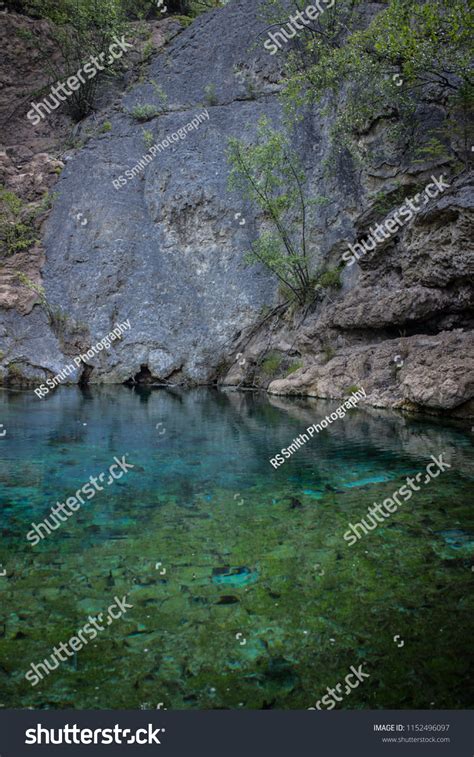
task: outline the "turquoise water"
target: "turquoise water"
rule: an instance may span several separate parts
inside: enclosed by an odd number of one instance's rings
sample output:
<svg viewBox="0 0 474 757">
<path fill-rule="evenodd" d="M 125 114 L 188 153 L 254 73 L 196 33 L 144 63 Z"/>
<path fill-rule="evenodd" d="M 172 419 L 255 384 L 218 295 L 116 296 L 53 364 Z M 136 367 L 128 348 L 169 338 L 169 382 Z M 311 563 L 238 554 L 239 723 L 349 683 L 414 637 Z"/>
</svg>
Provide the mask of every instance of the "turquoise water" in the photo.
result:
<svg viewBox="0 0 474 757">
<path fill-rule="evenodd" d="M 0 705 L 4 707 L 71 708 L 193 708 L 308 708 L 361 663 L 370 675 L 336 705 L 340 708 L 461 708 L 473 706 L 472 662 L 474 554 L 472 433 L 454 425 L 408 419 L 389 411 L 355 409 L 313 438 L 275 471 L 268 460 L 340 403 L 278 398 L 244 392 L 208 390 L 155 390 L 114 387 L 80 389 L 64 387 L 42 402 L 30 392 L 0 392 L 0 421 L 8 433 L 0 439 L 0 494 L 1 516 L 0 575 Z M 416 492 L 409 501 L 352 547 L 342 538 L 349 525 L 365 518 L 369 506 L 386 498 L 439 454 L 453 466 Z M 25 539 L 32 523 L 46 518 L 57 501 L 62 502 L 124 455 L 134 468 L 98 493 L 35 547 Z M 88 622 L 88 616 L 106 611 L 117 596 L 134 606 L 33 687 L 24 677 L 31 663 L 40 663 Z"/>
</svg>

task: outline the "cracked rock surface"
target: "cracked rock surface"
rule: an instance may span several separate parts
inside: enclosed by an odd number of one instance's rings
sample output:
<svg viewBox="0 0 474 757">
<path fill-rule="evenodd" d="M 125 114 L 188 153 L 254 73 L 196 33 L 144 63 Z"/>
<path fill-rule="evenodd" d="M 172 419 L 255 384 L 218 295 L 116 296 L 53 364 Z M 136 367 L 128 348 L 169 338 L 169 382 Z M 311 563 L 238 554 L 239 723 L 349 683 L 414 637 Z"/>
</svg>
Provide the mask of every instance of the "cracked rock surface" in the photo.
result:
<svg viewBox="0 0 474 757">
<path fill-rule="evenodd" d="M 171 39 L 155 29 L 161 49 L 149 59 L 143 78 L 106 106 L 111 129 L 96 133 L 65 160 L 50 215 L 43 226 L 42 245 L 34 264 L 26 260 L 7 261 L 0 273 L 0 331 L 1 339 L 0 380 L 9 376 L 11 364 L 30 383 L 54 374 L 128 318 L 131 330 L 91 360 L 86 374 L 91 383 L 136 380 L 207 383 L 217 379 L 228 385 L 258 386 L 274 393 L 339 398 L 353 385 L 364 386 L 371 405 L 472 415 L 474 346 L 472 313 L 474 257 L 472 235 L 474 196 L 471 176 L 449 177 L 450 188 L 427 205 L 388 242 L 380 245 L 342 273 L 342 289 L 323 292 L 305 318 L 282 316 L 251 335 L 263 314 L 278 303 L 277 282 L 264 269 L 242 262 L 264 219 L 227 188 L 226 142 L 232 136 L 253 140 L 260 115 L 279 125 L 283 119 L 278 94 L 282 60 L 268 54 L 257 40 L 263 26 L 255 0 L 235 0 L 224 8 L 205 14 Z M 332 115 L 315 106 L 298 124 L 293 139 L 308 178 L 309 197 L 324 196 L 329 202 L 308 214 L 308 250 L 313 265 L 337 266 L 348 243 L 364 237 L 372 223 L 383 221 L 374 199 L 379 192 L 394 192 L 394 180 L 400 181 L 411 195 L 434 175 L 450 175 L 444 163 L 413 166 L 382 165 L 358 172 L 344 155 L 329 176 L 326 170 Z M 134 167 L 154 142 L 162 142 L 205 110 L 209 117 L 183 138 L 172 142 L 119 189 L 111 183 Z M 16 269 L 24 270 L 35 285 L 43 284 L 47 301 L 57 317 L 49 319 L 31 290 L 11 288 Z M 139 105 L 153 105 L 160 113 L 141 124 L 131 113 Z M 272 370 L 262 374 L 261 367 L 270 352 L 279 355 Z M 43 175 L 50 176 L 61 166 L 45 161 Z M 26 182 L 34 199 L 34 181 L 25 173 Z M 435 117 L 426 107 L 426 129 Z M 10 171 L 11 154 L 5 154 L 4 164 Z M 81 370 L 68 380 L 80 381 Z"/>
</svg>

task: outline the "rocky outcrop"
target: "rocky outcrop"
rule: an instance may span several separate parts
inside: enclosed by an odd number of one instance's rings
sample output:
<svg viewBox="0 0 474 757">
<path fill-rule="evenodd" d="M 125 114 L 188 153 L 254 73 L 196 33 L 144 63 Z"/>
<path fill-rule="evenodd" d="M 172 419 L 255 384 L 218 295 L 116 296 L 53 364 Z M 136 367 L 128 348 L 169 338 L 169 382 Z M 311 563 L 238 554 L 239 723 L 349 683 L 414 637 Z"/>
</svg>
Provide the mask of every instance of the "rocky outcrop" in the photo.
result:
<svg viewBox="0 0 474 757">
<path fill-rule="evenodd" d="M 150 59 L 141 76 L 121 97 L 104 99 L 97 128 L 90 130 L 91 118 L 81 125 L 76 137 L 89 135 L 81 149 L 60 156 L 64 168 L 54 188 L 56 195 L 43 235 L 44 256 L 38 252 L 35 269 L 27 259 L 4 262 L 2 296 L 0 378 L 8 377 L 11 364 L 31 382 L 59 372 L 77 354 L 101 340 L 120 321 L 130 320 L 131 328 L 110 350 L 103 350 L 69 380 L 111 383 L 134 379 L 178 383 L 219 383 L 267 388 L 271 392 L 339 398 L 353 385 L 363 386 L 372 405 L 468 415 L 472 414 L 473 323 L 472 185 L 465 173 L 456 178 L 446 161 L 412 165 L 382 163 L 376 170 L 356 170 L 349 156 L 342 154 L 330 174 L 326 171 L 331 115 L 318 108 L 306 112 L 293 137 L 307 174 L 309 196 L 324 195 L 329 202 L 309 212 L 309 251 L 313 264 L 339 265 L 347 244 L 363 238 L 372 223 L 384 220 L 376 200 L 383 193 L 394 210 L 397 206 L 395 187 L 402 185 L 409 197 L 442 172 L 452 186 L 428 204 L 390 240 L 342 271 L 341 288 L 317 291 L 314 305 L 305 312 L 267 314 L 279 302 L 276 282 L 263 268 L 245 266 L 243 258 L 264 220 L 236 194 L 228 192 L 226 149 L 229 136 L 253 138 L 259 116 L 266 115 L 275 125 L 281 122 L 280 88 L 281 58 L 267 54 L 259 34 L 264 27 L 255 0 L 234 0 L 224 8 L 202 15 Z M 48 308 L 30 291 L 14 295 L 11 278 L 17 267 L 44 289 Z M 126 175 L 157 141 L 166 146 L 130 178 Z M 171 138 L 206 109 L 209 117 L 182 138 Z M 425 107 L 426 128 L 439 121 L 439 104 Z M 147 106 L 151 113 L 144 122 L 136 117 Z M 166 40 L 155 25 L 158 46 Z M 127 177 L 127 182 L 117 187 L 117 177 Z M 105 117 L 110 127 L 100 129 Z"/>
<path fill-rule="evenodd" d="M 335 358 L 324 364 L 312 362 L 285 379 L 271 381 L 269 391 L 274 394 L 296 394 L 335 399 L 343 397 L 356 387 L 363 387 L 367 395 L 367 401 L 374 406 L 416 410 L 424 409 L 431 411 L 460 408 L 472 398 L 474 391 L 474 354 L 471 334 L 457 331 L 443 332 L 435 336 L 414 336 L 409 338 L 388 340 L 376 345 L 347 348 L 340 351 Z M 465 410 L 474 411 L 474 406 Z"/>
<path fill-rule="evenodd" d="M 245 369 L 233 367 L 229 382 L 244 381 L 246 372 L 256 369 L 269 351 L 279 354 L 287 354 L 289 346 L 302 367 L 287 376 L 264 382 L 270 393 L 304 395 L 326 398 L 341 398 L 353 386 L 363 386 L 371 405 L 437 413 L 445 411 L 460 417 L 474 415 L 474 341 L 472 328 L 474 255 L 472 232 L 474 194 L 470 177 L 456 179 L 445 194 L 414 218 L 390 245 L 360 259 L 353 271 L 345 273 L 346 283 L 334 302 L 322 301 L 300 329 L 294 331 L 289 324 L 273 338 L 264 341 L 261 335 L 249 346 Z"/>
</svg>

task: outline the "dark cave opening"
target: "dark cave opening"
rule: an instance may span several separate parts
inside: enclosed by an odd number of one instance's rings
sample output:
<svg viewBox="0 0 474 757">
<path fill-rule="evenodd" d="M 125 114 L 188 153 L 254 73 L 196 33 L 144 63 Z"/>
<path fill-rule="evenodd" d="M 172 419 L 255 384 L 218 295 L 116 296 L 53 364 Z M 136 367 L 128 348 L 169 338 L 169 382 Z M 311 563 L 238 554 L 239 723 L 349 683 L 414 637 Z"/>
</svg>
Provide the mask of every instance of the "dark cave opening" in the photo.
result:
<svg viewBox="0 0 474 757">
<path fill-rule="evenodd" d="M 83 370 L 80 377 L 78 383 L 80 387 L 85 386 L 89 384 L 90 377 L 94 369 L 94 367 L 83 363 Z"/>
<path fill-rule="evenodd" d="M 145 385 L 155 383 L 156 380 L 153 376 L 150 370 L 146 364 L 142 364 L 139 371 L 131 378 L 124 383 L 129 384 L 134 384 Z"/>
</svg>

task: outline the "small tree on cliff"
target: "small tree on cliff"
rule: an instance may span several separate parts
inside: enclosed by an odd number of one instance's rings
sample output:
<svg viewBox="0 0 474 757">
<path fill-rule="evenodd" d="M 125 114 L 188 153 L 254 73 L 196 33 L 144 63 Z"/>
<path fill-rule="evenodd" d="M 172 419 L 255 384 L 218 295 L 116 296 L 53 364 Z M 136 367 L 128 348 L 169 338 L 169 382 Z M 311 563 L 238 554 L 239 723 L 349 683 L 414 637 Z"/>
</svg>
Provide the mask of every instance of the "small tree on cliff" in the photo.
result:
<svg viewBox="0 0 474 757">
<path fill-rule="evenodd" d="M 315 281 L 310 275 L 306 240 L 308 207 L 309 203 L 305 198 L 304 187 L 306 179 L 297 157 L 291 149 L 285 136 L 271 127 L 264 116 L 258 123 L 256 144 L 249 145 L 236 138 L 230 138 L 227 155 L 230 165 L 229 188 L 239 190 L 245 198 L 256 204 L 262 211 L 272 230 L 263 232 L 253 244 L 245 260 L 250 263 L 260 262 L 275 274 L 283 285 L 300 304 L 304 304 L 314 292 Z"/>
<path fill-rule="evenodd" d="M 43 32 L 40 28 L 35 34 L 37 46 L 43 56 L 43 62 L 51 78 L 51 84 L 63 81 L 77 72 L 92 55 L 97 57 L 106 54 L 115 37 L 124 32 L 124 19 L 120 0 L 28 0 L 25 4 L 27 12 L 37 17 L 49 19 L 52 23 L 51 34 L 60 52 L 59 61 L 43 45 Z M 106 55 L 101 63 L 102 69 L 93 77 L 88 77 L 80 87 L 72 92 L 66 103 L 66 108 L 74 119 L 79 121 L 93 109 L 98 85 L 101 78 L 113 72 L 112 62 L 107 60 L 110 56 Z"/>
</svg>

